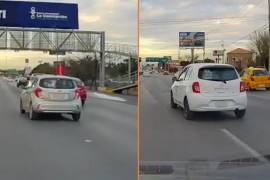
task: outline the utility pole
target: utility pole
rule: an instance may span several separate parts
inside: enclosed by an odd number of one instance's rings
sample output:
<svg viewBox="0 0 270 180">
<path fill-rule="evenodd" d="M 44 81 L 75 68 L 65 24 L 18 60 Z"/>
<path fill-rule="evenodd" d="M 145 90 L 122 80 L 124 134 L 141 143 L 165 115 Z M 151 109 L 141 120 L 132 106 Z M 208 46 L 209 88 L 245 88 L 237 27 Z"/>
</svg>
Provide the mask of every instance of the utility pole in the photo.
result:
<svg viewBox="0 0 270 180">
<path fill-rule="evenodd" d="M 194 48 L 191 48 L 191 60 L 193 65 L 194 63 L 195 60 L 194 59 Z"/>
<path fill-rule="evenodd" d="M 268 64 L 268 70 L 270 73 L 270 0 L 268 0 L 268 4 L 269 14 L 268 12 L 269 20 L 269 54 L 268 57 L 269 55 Z"/>
</svg>

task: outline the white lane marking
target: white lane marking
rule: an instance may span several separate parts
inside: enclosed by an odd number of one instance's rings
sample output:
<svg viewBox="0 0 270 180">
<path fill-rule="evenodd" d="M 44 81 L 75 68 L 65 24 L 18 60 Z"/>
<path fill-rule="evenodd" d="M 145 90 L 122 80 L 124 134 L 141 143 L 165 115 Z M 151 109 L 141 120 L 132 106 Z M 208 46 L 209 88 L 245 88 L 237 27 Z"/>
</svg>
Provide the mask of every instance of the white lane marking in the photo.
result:
<svg viewBox="0 0 270 180">
<path fill-rule="evenodd" d="M 89 139 L 85 139 L 84 142 L 87 143 L 91 143 L 93 141 Z"/>
<path fill-rule="evenodd" d="M 224 133 L 230 138 L 238 145 L 242 148 L 247 152 L 253 156 L 257 158 L 261 161 L 267 163 L 268 163 L 268 160 L 262 155 L 255 150 L 253 149 L 241 140 L 238 138 L 236 136 L 226 129 L 222 129 L 220 130 Z"/>
<path fill-rule="evenodd" d="M 90 97 L 92 94 L 92 97 L 96 97 L 102 99 L 111 100 L 115 101 L 126 102 L 126 100 L 122 98 L 114 96 L 112 96 L 104 94 L 93 92 L 95 93 L 90 93 Z"/>
</svg>

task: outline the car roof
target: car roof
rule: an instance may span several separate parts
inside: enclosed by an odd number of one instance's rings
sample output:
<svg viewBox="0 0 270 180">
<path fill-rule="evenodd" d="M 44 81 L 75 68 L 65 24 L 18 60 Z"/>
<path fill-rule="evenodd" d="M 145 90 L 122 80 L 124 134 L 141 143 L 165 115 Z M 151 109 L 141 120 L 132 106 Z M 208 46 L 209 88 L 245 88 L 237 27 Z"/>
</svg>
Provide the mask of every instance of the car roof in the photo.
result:
<svg viewBox="0 0 270 180">
<path fill-rule="evenodd" d="M 251 67 L 248 69 L 253 70 L 267 70 L 264 68 L 260 68 L 256 67 L 258 68 Z"/>
<path fill-rule="evenodd" d="M 191 64 L 186 67 L 188 67 L 189 66 L 199 68 L 210 66 L 223 66 L 234 67 L 232 65 L 228 64 L 224 64 L 210 63 L 194 63 L 196 64 Z"/>
<path fill-rule="evenodd" d="M 42 75 L 38 75 L 34 76 L 40 78 L 38 79 L 51 78 L 60 78 L 71 79 L 75 79 L 72 77 L 60 75 L 47 74 L 43 74 Z"/>
</svg>

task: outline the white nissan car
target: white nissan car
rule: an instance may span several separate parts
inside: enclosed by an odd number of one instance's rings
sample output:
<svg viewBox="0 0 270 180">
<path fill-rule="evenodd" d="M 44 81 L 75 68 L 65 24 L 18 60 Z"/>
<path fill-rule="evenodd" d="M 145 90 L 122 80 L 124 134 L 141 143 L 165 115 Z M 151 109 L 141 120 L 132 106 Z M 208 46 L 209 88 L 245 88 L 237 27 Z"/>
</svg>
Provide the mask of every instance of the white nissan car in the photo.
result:
<svg viewBox="0 0 270 180">
<path fill-rule="evenodd" d="M 82 107 L 81 101 L 78 89 L 75 82 L 73 78 L 65 76 L 45 75 L 39 75 L 33 77 L 26 87 L 24 87 L 20 95 L 20 112 L 23 113 L 28 112 L 30 120 L 33 120 L 37 119 L 40 113 L 60 113 L 58 114 L 64 113 L 71 114 L 74 121 L 79 121 Z"/>
<path fill-rule="evenodd" d="M 184 115 L 185 119 L 192 119 L 194 112 L 221 111 L 234 111 L 237 118 L 242 118 L 245 114 L 247 106 L 247 96 L 245 91 L 245 87 L 244 83 L 240 79 L 239 75 L 233 66 L 226 64 L 203 63 L 205 64 L 192 64 L 185 67 L 182 72 L 179 76 L 174 82 L 171 88 L 171 107 L 176 109 L 178 105 L 183 108 Z"/>
</svg>

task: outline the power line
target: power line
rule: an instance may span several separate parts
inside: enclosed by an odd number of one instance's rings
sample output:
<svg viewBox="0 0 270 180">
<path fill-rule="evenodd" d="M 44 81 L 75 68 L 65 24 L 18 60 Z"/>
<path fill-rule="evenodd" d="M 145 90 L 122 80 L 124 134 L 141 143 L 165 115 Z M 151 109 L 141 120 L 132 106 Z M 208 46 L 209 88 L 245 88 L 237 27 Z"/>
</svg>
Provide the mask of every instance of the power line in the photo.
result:
<svg viewBox="0 0 270 180">
<path fill-rule="evenodd" d="M 238 20 L 239 22 L 252 21 L 256 21 L 262 19 L 267 19 L 268 16 L 266 15 L 258 15 L 256 16 L 238 17 L 227 17 L 219 18 L 221 17 L 207 18 L 199 18 L 181 19 L 176 19 L 170 20 L 156 21 L 142 22 L 140 23 L 143 27 L 148 26 L 164 25 L 168 25 L 173 24 L 171 25 L 180 24 L 189 24 L 200 23 L 198 24 L 208 23 L 212 21 L 214 22 L 219 21 L 220 21 L 219 24 L 226 24 L 230 22 L 224 22 L 227 20 Z"/>
</svg>

